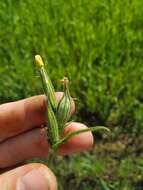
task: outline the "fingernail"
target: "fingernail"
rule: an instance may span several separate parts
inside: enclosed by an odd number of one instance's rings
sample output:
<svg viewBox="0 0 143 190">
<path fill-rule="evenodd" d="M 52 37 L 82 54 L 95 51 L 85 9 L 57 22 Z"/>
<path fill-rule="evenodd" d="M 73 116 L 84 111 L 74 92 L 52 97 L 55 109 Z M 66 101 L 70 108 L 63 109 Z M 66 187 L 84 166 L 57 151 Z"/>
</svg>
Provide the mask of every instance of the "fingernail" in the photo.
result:
<svg viewBox="0 0 143 190">
<path fill-rule="evenodd" d="M 29 172 L 23 176 L 18 180 L 17 187 L 16 189 L 19 190 L 49 190 L 53 189 L 52 184 L 52 178 L 50 173 L 49 172 L 39 168 L 40 169 L 35 169 Z"/>
</svg>

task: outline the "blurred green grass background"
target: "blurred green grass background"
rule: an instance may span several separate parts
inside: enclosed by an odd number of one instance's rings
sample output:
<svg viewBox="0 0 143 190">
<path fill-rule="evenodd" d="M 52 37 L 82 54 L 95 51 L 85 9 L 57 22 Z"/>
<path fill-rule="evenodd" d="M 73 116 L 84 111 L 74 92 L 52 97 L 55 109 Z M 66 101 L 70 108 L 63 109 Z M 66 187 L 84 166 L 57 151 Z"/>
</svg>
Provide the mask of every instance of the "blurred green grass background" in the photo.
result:
<svg viewBox="0 0 143 190">
<path fill-rule="evenodd" d="M 33 64 L 33 59 L 35 54 L 41 54 L 46 62 L 47 69 L 57 89 L 61 88 L 59 81 L 63 76 L 68 76 L 71 81 L 71 90 L 73 97 L 78 97 L 78 116 L 79 120 L 92 126 L 97 124 L 106 125 L 112 130 L 112 139 L 103 139 L 97 143 L 98 145 L 95 149 L 89 153 L 84 153 L 80 155 L 76 155 L 71 158 L 60 159 L 56 161 L 58 165 L 56 172 L 64 189 L 77 189 L 88 190 L 93 189 L 106 190 L 110 189 L 133 190 L 131 189 L 141 190 L 143 182 L 143 164 L 142 160 L 143 146 L 142 138 L 143 130 L 143 47 L 143 0 L 137 0 L 71 0 L 67 1 L 63 0 L 47 0 L 37 1 L 27 0 L 23 1 L 9 0 L 1 0 L 0 5 L 0 103 L 12 101 L 42 93 L 40 82 L 37 77 L 37 73 Z M 114 146 L 114 149 L 107 150 L 108 143 L 112 143 L 110 147 Z M 99 148 L 101 153 L 95 152 Z"/>
</svg>

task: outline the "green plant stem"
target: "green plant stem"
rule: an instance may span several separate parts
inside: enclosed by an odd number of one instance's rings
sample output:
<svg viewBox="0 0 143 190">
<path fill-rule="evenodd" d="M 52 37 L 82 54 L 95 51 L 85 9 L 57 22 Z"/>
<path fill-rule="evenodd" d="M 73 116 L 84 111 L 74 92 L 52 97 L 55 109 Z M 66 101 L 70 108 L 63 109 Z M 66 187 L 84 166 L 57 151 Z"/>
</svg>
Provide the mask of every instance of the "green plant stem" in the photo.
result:
<svg viewBox="0 0 143 190">
<path fill-rule="evenodd" d="M 50 148 L 48 155 L 48 165 L 52 170 L 54 167 L 54 160 L 56 153 L 56 148 L 55 150 L 51 149 Z"/>
</svg>

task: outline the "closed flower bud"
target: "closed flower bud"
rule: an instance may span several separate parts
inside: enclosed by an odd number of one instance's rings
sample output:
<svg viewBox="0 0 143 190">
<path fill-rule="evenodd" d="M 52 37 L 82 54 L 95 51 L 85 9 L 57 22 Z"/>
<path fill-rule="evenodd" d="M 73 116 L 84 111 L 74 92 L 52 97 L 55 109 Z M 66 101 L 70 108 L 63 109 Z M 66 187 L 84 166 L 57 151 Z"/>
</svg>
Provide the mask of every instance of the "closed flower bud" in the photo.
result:
<svg viewBox="0 0 143 190">
<path fill-rule="evenodd" d="M 55 91 L 51 81 L 45 69 L 43 60 L 42 59 L 40 55 L 36 55 L 35 58 L 35 63 L 37 66 L 39 70 L 40 76 L 41 77 L 44 90 L 45 93 L 52 106 L 53 109 L 56 110 L 57 104 L 56 98 L 55 95 Z"/>
<path fill-rule="evenodd" d="M 57 112 L 57 119 L 59 126 L 60 131 L 62 131 L 62 130 L 65 126 L 69 119 L 70 119 L 71 115 L 72 99 L 69 92 L 69 82 L 68 78 L 64 77 L 64 78 L 61 82 L 63 83 L 64 87 L 64 92 L 63 96 L 60 101 L 58 105 Z"/>
<path fill-rule="evenodd" d="M 39 67 L 43 67 L 44 65 L 43 61 L 40 55 L 35 55 L 35 64 Z"/>
</svg>

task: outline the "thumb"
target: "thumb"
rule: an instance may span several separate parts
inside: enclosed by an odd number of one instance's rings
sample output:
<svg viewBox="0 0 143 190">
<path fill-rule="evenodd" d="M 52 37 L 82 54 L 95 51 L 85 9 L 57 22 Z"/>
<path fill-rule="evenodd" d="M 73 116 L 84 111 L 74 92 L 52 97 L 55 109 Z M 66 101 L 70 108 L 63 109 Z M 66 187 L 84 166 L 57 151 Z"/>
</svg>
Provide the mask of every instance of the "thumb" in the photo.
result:
<svg viewBox="0 0 143 190">
<path fill-rule="evenodd" d="M 52 172 L 49 168 L 42 164 L 35 163 L 33 164 L 29 164 L 22 166 L 10 171 L 0 175 L 0 189 L 5 190 L 57 190 L 57 184 L 55 175 Z"/>
</svg>

